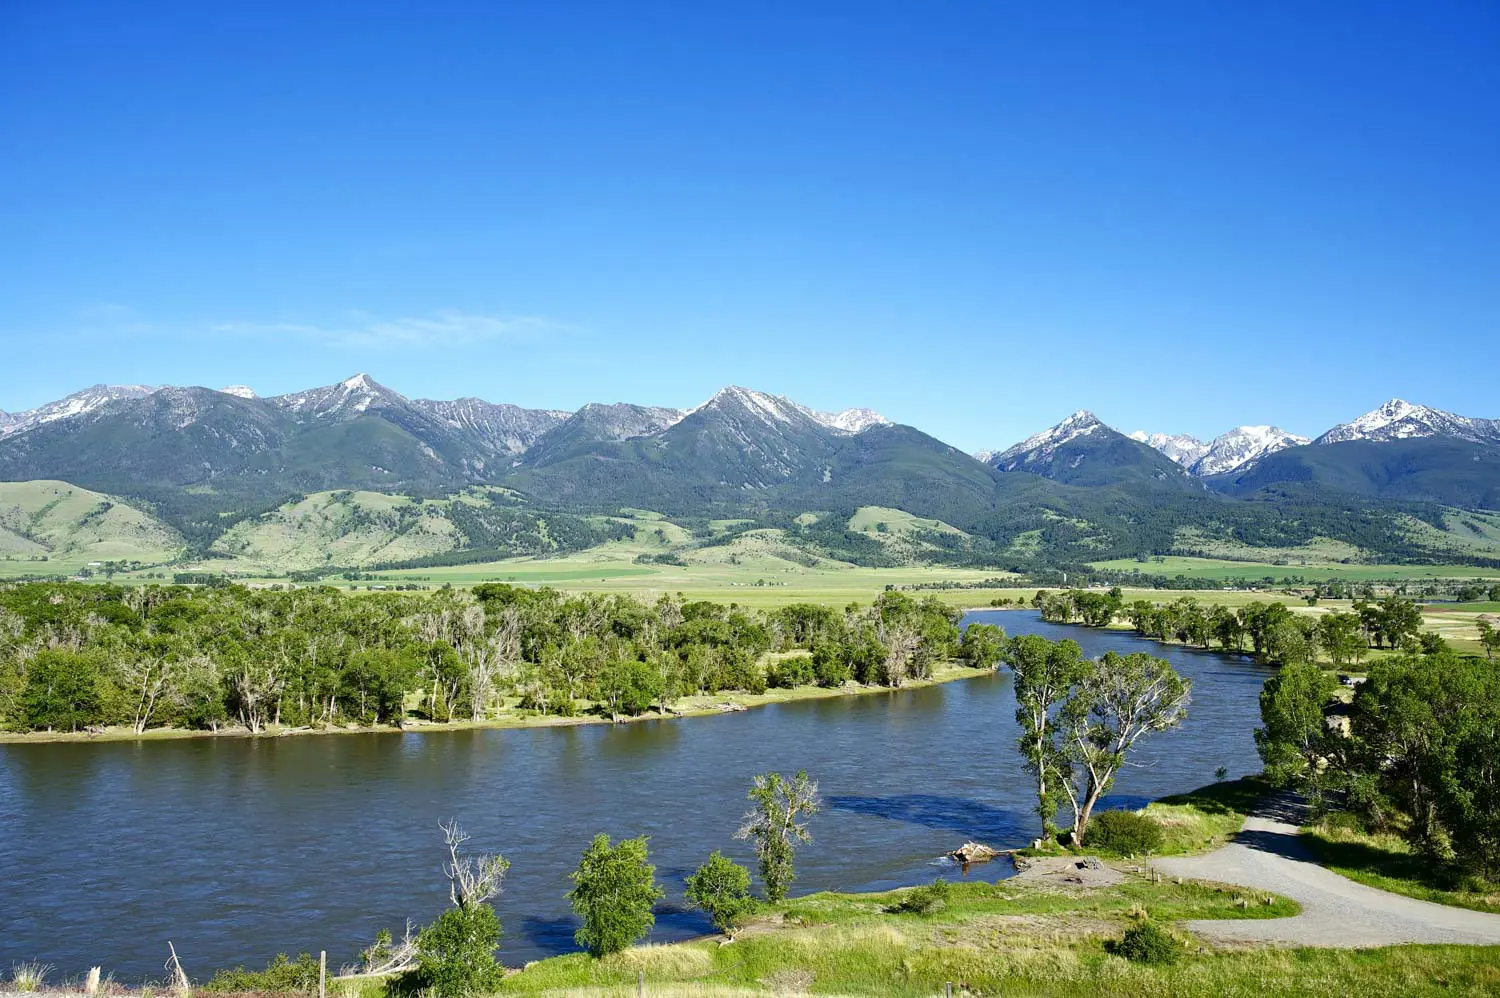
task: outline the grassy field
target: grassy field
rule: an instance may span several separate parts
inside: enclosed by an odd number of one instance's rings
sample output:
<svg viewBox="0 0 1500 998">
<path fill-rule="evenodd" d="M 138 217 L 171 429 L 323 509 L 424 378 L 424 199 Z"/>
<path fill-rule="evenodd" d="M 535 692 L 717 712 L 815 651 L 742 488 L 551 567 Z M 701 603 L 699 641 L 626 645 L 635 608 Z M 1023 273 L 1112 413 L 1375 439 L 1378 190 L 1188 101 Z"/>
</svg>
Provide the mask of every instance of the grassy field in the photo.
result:
<svg viewBox="0 0 1500 998">
<path fill-rule="evenodd" d="M 1166 556 L 1143 562 L 1127 558 L 1092 563 L 1095 568 L 1127 572 L 1138 571 L 1143 574 L 1218 580 L 1299 577 L 1314 581 L 1333 579 L 1355 582 L 1388 579 L 1406 581 L 1442 579 L 1500 579 L 1500 570 L 1465 566 L 1397 565 L 1359 565 L 1323 562 L 1277 564 L 1267 561 L 1244 561 L 1210 558 Z"/>
<path fill-rule="evenodd" d="M 487 581 L 532 586 L 551 586 L 562 590 L 629 593 L 649 599 L 662 594 L 681 593 L 690 598 L 715 600 L 753 606 L 773 606 L 802 601 L 814 601 L 838 605 L 852 601 L 868 602 L 889 586 L 943 583 L 969 584 L 1007 577 L 1004 572 L 919 566 L 896 568 L 866 568 L 830 565 L 808 567 L 774 559 L 749 559 L 685 565 L 638 565 L 620 553 L 597 550 L 551 559 L 518 559 L 459 566 L 383 572 L 375 574 L 376 583 L 410 583 L 467 587 Z M 1002 592 L 994 591 L 958 590 L 972 606 L 989 602 Z M 370 579 L 357 584 L 371 585 Z"/>
<path fill-rule="evenodd" d="M 73 574 L 95 563 L 135 561 L 150 565 L 164 563 L 179 555 L 183 539 L 156 518 L 113 497 L 56 481 L 0 483 L 0 578 L 34 574 Z"/>
</svg>

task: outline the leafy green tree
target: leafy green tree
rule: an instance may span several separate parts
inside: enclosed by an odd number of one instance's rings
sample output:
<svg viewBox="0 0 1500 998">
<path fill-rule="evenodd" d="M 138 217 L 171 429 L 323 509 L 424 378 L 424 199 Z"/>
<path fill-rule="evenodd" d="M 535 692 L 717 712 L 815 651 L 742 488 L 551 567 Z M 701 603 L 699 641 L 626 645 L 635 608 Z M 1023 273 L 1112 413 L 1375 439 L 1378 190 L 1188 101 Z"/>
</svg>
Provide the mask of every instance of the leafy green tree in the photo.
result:
<svg viewBox="0 0 1500 998">
<path fill-rule="evenodd" d="M 734 838 L 753 841 L 759 863 L 760 873 L 767 900 L 774 903 L 783 900 L 794 877 L 794 856 L 797 846 L 812 841 L 806 822 L 797 820 L 815 815 L 821 807 L 817 784 L 809 779 L 806 771 L 800 771 L 790 780 L 775 772 L 755 776 L 747 796 L 755 805 L 744 817 Z"/>
<path fill-rule="evenodd" d="M 695 872 L 687 878 L 685 897 L 689 903 L 705 911 L 710 917 L 716 928 L 731 939 L 756 904 L 749 894 L 750 873 L 742 866 L 723 856 L 717 849 Z"/>
<path fill-rule="evenodd" d="M 818 685 L 827 688 L 835 688 L 848 682 L 852 675 L 848 659 L 848 648 L 844 642 L 837 640 L 826 640 L 817 645 L 813 653 L 813 670 Z"/>
<path fill-rule="evenodd" d="M 1363 655 L 1364 645 L 1360 635 L 1360 622 L 1356 614 L 1333 611 L 1322 616 L 1317 622 L 1318 642 L 1336 668 L 1343 668 L 1352 663 L 1358 662 Z"/>
<path fill-rule="evenodd" d="M 1416 636 L 1421 624 L 1421 614 L 1415 603 L 1407 599 L 1392 595 L 1381 602 L 1378 617 L 1380 632 L 1387 643 L 1394 647 L 1400 647 L 1405 640 Z"/>
<path fill-rule="evenodd" d="M 1070 778 L 1068 757 L 1058 744 L 1054 727 L 1054 715 L 1087 669 L 1080 647 L 1070 639 L 1054 643 L 1036 635 L 1020 635 L 1008 643 L 1003 657 L 1013 674 L 1013 685 L 1017 703 L 1016 720 L 1022 731 L 1019 744 L 1023 757 L 1037 782 L 1037 813 L 1041 820 L 1044 837 L 1051 838 L 1057 834 L 1055 819 L 1063 784 Z"/>
<path fill-rule="evenodd" d="M 1257 749 L 1264 763 L 1267 777 L 1278 785 L 1306 787 L 1312 791 L 1315 804 L 1321 802 L 1323 784 L 1321 765 L 1327 750 L 1329 733 L 1323 710 L 1331 701 L 1337 688 L 1334 678 L 1315 665 L 1308 663 L 1286 665 L 1265 683 L 1260 698 L 1262 725 L 1255 733 Z"/>
<path fill-rule="evenodd" d="M 1004 630 L 996 625 L 973 623 L 964 630 L 961 642 L 960 655 L 964 662 L 971 667 L 993 669 L 998 665 L 1003 655 L 1007 638 Z"/>
<path fill-rule="evenodd" d="M 21 707 L 25 725 L 29 730 L 54 729 L 74 731 L 100 722 L 102 698 L 99 679 L 101 667 L 90 655 L 63 649 L 47 649 L 36 654 L 27 666 L 25 686 L 21 695 Z"/>
<path fill-rule="evenodd" d="M 497 963 L 494 954 L 501 938 L 500 923 L 493 908 L 486 904 L 448 909 L 418 935 L 418 958 L 417 977 L 420 989 L 439 996 L 467 996 L 491 993 L 504 975 L 504 968 Z"/>
<path fill-rule="evenodd" d="M 1480 642 L 1486 653 L 1487 658 L 1492 660 L 1497 649 L 1500 649 L 1500 632 L 1488 620 L 1481 618 L 1477 623 Z"/>
<path fill-rule="evenodd" d="M 574 938 L 595 958 L 621 951 L 645 935 L 654 924 L 653 905 L 665 895 L 657 886 L 654 879 L 655 867 L 649 863 L 647 841 L 644 836 L 623 840 L 612 846 L 608 836 L 600 832 L 584 852 L 579 867 L 571 876 L 574 885 L 567 895 L 583 923 Z"/>
<path fill-rule="evenodd" d="M 599 681 L 601 698 L 609 707 L 612 719 L 617 720 L 620 713 L 638 716 L 651 707 L 662 691 L 662 679 L 658 670 L 637 658 L 627 657 L 622 654 L 611 661 L 602 674 Z"/>
</svg>

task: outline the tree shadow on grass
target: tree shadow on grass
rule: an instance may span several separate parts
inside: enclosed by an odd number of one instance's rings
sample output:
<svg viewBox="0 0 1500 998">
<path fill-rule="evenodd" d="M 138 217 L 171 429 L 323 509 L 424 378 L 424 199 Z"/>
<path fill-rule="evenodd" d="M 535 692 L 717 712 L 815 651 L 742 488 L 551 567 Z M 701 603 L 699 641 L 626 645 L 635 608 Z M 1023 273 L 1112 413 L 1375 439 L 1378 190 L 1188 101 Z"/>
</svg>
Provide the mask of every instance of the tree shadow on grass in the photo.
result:
<svg viewBox="0 0 1500 998">
<path fill-rule="evenodd" d="M 927 794 L 903 794 L 882 797 L 851 795 L 828 797 L 827 802 L 829 809 L 912 823 L 925 827 L 955 832 L 976 839 L 986 839 L 992 842 L 1021 841 L 1033 836 L 1035 820 L 1031 815 L 996 807 L 973 799 Z"/>
<path fill-rule="evenodd" d="M 1160 803 L 1178 806 L 1192 806 L 1205 813 L 1214 815 L 1247 814 L 1257 810 L 1273 791 L 1270 785 L 1258 777 L 1247 777 L 1242 779 L 1211 784 L 1186 793 L 1161 798 Z"/>
</svg>

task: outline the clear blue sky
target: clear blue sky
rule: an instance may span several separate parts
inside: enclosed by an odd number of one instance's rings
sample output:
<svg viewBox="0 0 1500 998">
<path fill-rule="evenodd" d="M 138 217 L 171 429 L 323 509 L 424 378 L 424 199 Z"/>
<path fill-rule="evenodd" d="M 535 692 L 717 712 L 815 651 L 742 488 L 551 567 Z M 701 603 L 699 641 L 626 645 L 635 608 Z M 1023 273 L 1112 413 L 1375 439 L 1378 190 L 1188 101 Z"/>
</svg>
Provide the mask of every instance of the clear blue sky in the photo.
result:
<svg viewBox="0 0 1500 998">
<path fill-rule="evenodd" d="M 362 370 L 403 393 L 572 408 L 590 400 L 692 405 L 726 382 L 748 385 L 828 409 L 867 404 L 967 449 L 1007 444 L 1084 406 L 1119 427 L 1212 434 L 1242 422 L 1270 422 L 1310 434 L 1396 395 L 1472 415 L 1500 415 L 1500 4 L 1472 3 L 738 3 L 99 3 L 11 0 L 0 6 L 0 409 L 22 410 L 93 383 L 248 384 L 264 395 L 328 383 Z"/>
</svg>

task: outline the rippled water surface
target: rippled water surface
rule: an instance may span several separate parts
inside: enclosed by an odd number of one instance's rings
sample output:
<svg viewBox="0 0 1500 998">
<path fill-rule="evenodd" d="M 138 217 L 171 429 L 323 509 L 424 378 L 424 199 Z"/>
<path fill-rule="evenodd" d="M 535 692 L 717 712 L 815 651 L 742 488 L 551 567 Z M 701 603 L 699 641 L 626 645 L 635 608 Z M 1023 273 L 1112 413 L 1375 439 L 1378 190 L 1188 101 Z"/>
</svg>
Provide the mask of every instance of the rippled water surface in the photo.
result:
<svg viewBox="0 0 1500 998">
<path fill-rule="evenodd" d="M 437 821 L 456 815 L 473 835 L 472 847 L 502 851 L 513 863 L 498 907 L 506 933 L 500 956 L 509 964 L 572 949 L 574 924 L 563 894 L 584 845 L 599 830 L 616 837 L 646 834 L 666 893 L 653 938 L 666 941 L 708 931 L 705 919 L 682 908 L 683 878 L 716 847 L 751 866 L 745 844 L 732 841 L 749 780 L 758 771 L 808 769 L 820 782 L 827 808 L 813 820 L 814 844 L 800 852 L 794 893 L 828 889 L 875 889 L 928 879 L 945 870 L 936 858 L 972 837 L 1003 848 L 1035 837 L 1031 789 L 1017 753 L 1011 680 L 1004 673 L 932 688 L 784 704 L 716 717 L 562 728 L 88 744 L 0 745 L 0 966 L 38 958 L 70 977 L 98 964 L 127 981 L 160 976 L 169 938 L 195 978 L 232 964 L 262 965 L 276 953 L 327 950 L 331 964 L 350 959 L 382 928 L 431 919 L 446 904 Z M 1205 784 L 1220 765 L 1235 775 L 1259 769 L 1252 738 L 1265 670 L 1242 658 L 1170 649 L 1123 634 L 1045 624 L 1028 611 L 970 614 L 1016 632 L 1074 638 L 1091 657 L 1110 649 L 1161 654 L 1195 682 L 1190 718 L 1181 729 L 1145 740 L 1111 800 L 1131 803 Z M 1003 876 L 1006 866 L 992 863 L 972 875 Z"/>
</svg>

